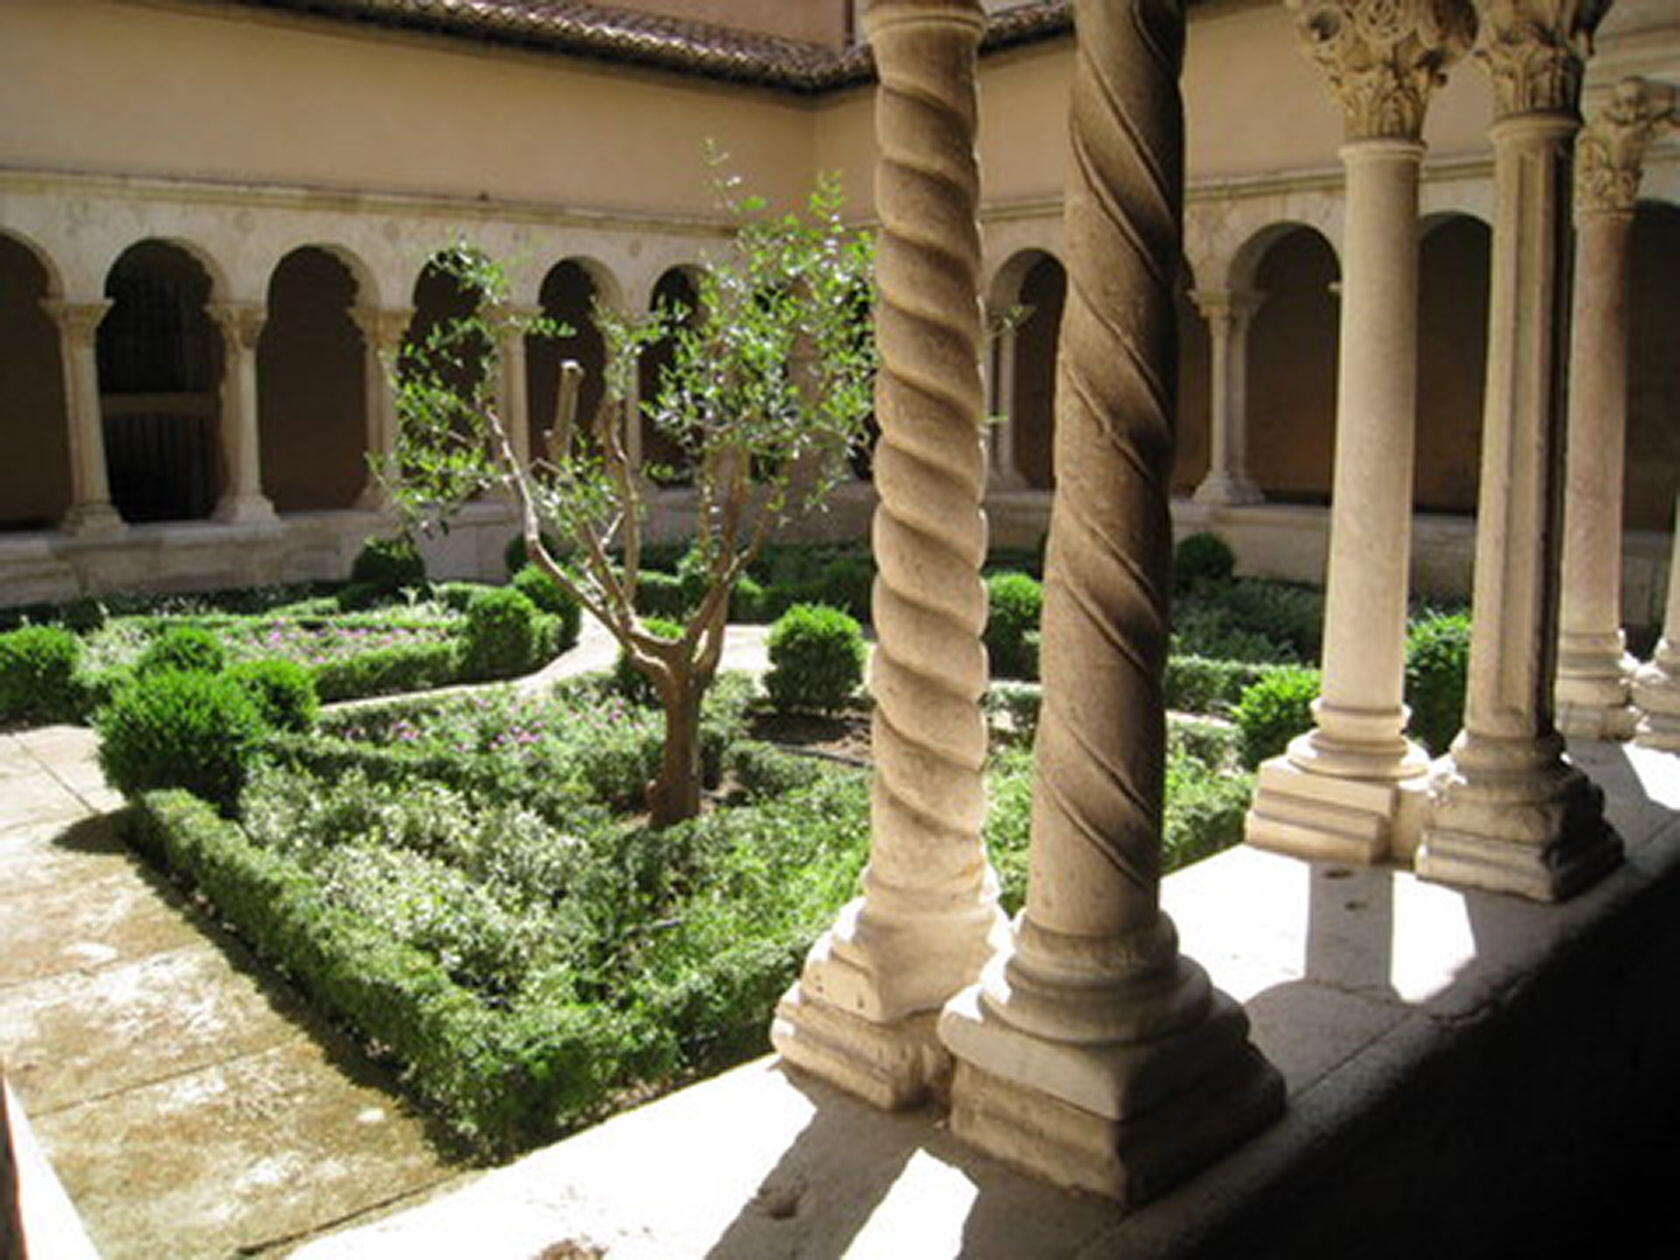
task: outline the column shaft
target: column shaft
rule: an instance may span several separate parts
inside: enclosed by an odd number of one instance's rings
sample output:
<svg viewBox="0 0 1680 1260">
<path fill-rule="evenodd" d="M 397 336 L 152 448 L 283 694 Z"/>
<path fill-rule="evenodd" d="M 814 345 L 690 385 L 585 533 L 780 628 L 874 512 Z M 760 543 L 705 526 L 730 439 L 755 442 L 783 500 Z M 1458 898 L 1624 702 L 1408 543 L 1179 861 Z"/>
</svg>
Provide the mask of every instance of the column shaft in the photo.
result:
<svg viewBox="0 0 1680 1260">
<path fill-rule="evenodd" d="M 1583 46 L 1604 5 L 1534 3 L 1486 7 L 1479 51 L 1492 71 L 1499 107 L 1490 135 L 1495 149 L 1495 215 L 1490 291 L 1490 327 L 1465 728 L 1437 769 L 1416 868 L 1425 877 L 1555 901 L 1572 894 L 1620 861 L 1622 845 L 1603 818 L 1601 793 L 1565 757 L 1552 712 L 1562 500 L 1564 316 L 1572 154 Z"/>
<path fill-rule="evenodd" d="M 106 535 L 121 532 L 125 527 L 110 498 L 97 361 L 96 329 L 112 305 L 108 300 L 77 303 L 48 299 L 41 304 L 58 326 L 71 466 L 71 503 L 60 525 L 65 532 L 78 535 Z"/>
<path fill-rule="evenodd" d="M 950 1065 L 933 1032 L 939 1005 L 972 980 L 1000 940 L 1004 925 L 983 850 L 985 727 L 980 704 L 987 678 L 982 633 L 987 607 L 979 572 L 985 553 L 983 413 L 974 70 L 984 15 L 978 0 L 875 0 L 866 19 L 880 76 L 876 115 L 881 157 L 876 189 L 882 227 L 877 258 L 878 417 L 882 428 L 873 471 L 880 502 L 874 521 L 876 648 L 870 684 L 875 699 L 871 850 L 860 897 L 813 949 L 798 983 L 781 1003 L 771 1037 L 785 1058 L 883 1106 L 906 1105 L 940 1086 Z"/>
<path fill-rule="evenodd" d="M 1209 469 L 1194 495 L 1195 501 L 1212 505 L 1239 505 L 1262 502 L 1263 494 L 1250 478 L 1246 465 L 1247 437 L 1247 332 L 1264 295 L 1242 291 L 1199 291 L 1191 295 L 1210 330 L 1210 366 Z"/>
<path fill-rule="evenodd" d="M 1281 1082 L 1247 1042 L 1247 1017 L 1177 950 L 1175 933 L 1158 903 L 1165 754 L 1162 676 L 1167 648 L 1171 528 L 1169 509 L 1182 196 L 1182 115 L 1177 86 L 1184 28 L 1183 6 L 1163 0 L 1079 0 L 1071 119 L 1073 162 L 1066 207 L 1070 283 L 1059 360 L 1056 451 L 1060 478 L 1052 512 L 1043 625 L 1043 707 L 1037 744 L 1028 898 L 1010 947 L 988 964 L 980 983 L 952 1000 L 941 1019 L 941 1035 L 958 1061 L 952 1092 L 952 1132 L 998 1157 L 1060 1182 L 1134 1203 L 1151 1197 L 1269 1119 L 1281 1104 Z"/>
<path fill-rule="evenodd" d="M 1676 501 L 1675 531 L 1671 538 L 1671 555 L 1663 633 L 1651 662 L 1637 672 L 1633 686 L 1633 697 L 1641 713 L 1634 741 L 1642 746 L 1680 753 L 1680 500 Z"/>
<path fill-rule="evenodd" d="M 354 307 L 350 313 L 362 336 L 364 348 L 364 402 L 367 475 L 356 505 L 364 510 L 382 511 L 390 502 L 386 484 L 391 474 L 397 434 L 396 385 L 393 377 L 397 357 L 413 314 L 413 308 Z"/>
<path fill-rule="evenodd" d="M 257 303 L 222 303 L 208 309 L 223 332 L 224 370 L 220 396 L 221 410 L 220 424 L 226 475 L 225 488 L 212 517 L 224 523 L 270 523 L 276 518 L 272 505 L 262 492 L 256 352 L 267 310 Z"/>
</svg>

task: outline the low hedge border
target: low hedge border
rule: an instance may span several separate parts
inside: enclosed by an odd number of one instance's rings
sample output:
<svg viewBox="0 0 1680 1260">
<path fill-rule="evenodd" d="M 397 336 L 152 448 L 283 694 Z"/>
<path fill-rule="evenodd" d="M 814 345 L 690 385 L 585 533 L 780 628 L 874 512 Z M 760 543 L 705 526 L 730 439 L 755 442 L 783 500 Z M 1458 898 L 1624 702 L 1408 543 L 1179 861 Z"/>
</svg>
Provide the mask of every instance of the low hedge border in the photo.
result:
<svg viewBox="0 0 1680 1260">
<path fill-rule="evenodd" d="M 347 1023 L 398 1062 L 404 1084 L 443 1113 L 456 1133 L 479 1150 L 499 1153 L 591 1118 L 604 1109 L 612 1083 L 623 1066 L 613 1048 L 627 1041 L 615 1012 L 595 1004 L 524 1002 L 496 1012 L 449 978 L 437 961 L 376 931 L 354 916 L 324 903 L 296 863 L 251 844 L 237 825 L 219 817 L 211 807 L 182 791 L 143 794 L 128 811 L 123 830 L 135 848 L 211 901 L 220 917 L 334 1018 Z"/>
</svg>

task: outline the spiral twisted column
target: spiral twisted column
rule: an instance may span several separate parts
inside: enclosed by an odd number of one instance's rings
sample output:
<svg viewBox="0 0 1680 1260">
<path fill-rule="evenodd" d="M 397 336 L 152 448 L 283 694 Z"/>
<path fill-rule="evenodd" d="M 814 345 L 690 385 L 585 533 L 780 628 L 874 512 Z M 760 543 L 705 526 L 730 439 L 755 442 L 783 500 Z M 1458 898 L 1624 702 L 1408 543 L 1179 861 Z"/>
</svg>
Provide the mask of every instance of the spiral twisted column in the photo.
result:
<svg viewBox="0 0 1680 1260">
<path fill-rule="evenodd" d="M 1159 909 L 1165 718 L 1162 683 L 1167 648 L 1171 527 L 1169 509 L 1176 361 L 1173 285 L 1179 261 L 1182 199 L 1182 110 L 1177 85 L 1184 34 L 1183 6 L 1170 0 L 1079 0 L 1066 218 L 1070 285 L 1061 338 L 1056 425 L 1058 488 L 1052 512 L 1043 625 L 1043 702 L 1037 746 L 1028 899 L 1009 948 L 988 964 L 979 982 L 947 1004 L 939 1032 L 957 1060 L 952 1089 L 952 1129 L 958 1136 L 1037 1175 L 1133 1203 L 1152 1197 L 1270 1118 L 1282 1104 L 1281 1081 L 1248 1042 L 1246 1016 L 1179 952 L 1172 924 Z"/>
<path fill-rule="evenodd" d="M 1569 378 L 1567 463 L 1558 664 L 1554 693 L 1559 729 L 1569 737 L 1625 738 L 1633 734 L 1637 716 L 1628 694 L 1636 662 L 1626 653 L 1621 621 L 1622 531 L 1628 380 L 1628 292 L 1629 246 L 1645 150 L 1652 140 L 1676 121 L 1674 88 L 1630 77 L 1617 84 L 1611 99 L 1582 132 L 1576 147 L 1574 218 L 1576 231 Z"/>
<path fill-rule="evenodd" d="M 980 639 L 988 611 L 980 571 L 985 552 L 983 414 L 974 66 L 985 14 L 978 0 L 875 0 L 866 17 L 879 73 L 877 198 L 882 228 L 878 249 L 876 331 L 881 361 L 876 400 L 881 433 L 873 470 L 880 501 L 872 534 L 877 570 L 872 609 L 878 638 L 870 682 L 875 701 L 871 848 L 861 893 L 813 949 L 799 981 L 779 1006 L 771 1038 L 785 1058 L 883 1106 L 905 1105 L 942 1086 L 950 1065 L 933 1030 L 938 1007 L 975 977 L 1005 931 L 983 850 L 985 725 L 980 705 L 988 672 Z"/>
<path fill-rule="evenodd" d="M 1620 862 L 1622 845 L 1603 817 L 1601 792 L 1566 758 L 1552 708 L 1557 642 L 1565 416 L 1562 391 L 1571 173 L 1585 55 L 1609 0 L 1482 0 L 1476 54 L 1492 77 L 1497 112 L 1493 126 L 1495 204 L 1483 440 L 1464 729 L 1432 773 L 1429 807 L 1415 866 L 1427 878 L 1553 901 L 1569 896 Z"/>
</svg>

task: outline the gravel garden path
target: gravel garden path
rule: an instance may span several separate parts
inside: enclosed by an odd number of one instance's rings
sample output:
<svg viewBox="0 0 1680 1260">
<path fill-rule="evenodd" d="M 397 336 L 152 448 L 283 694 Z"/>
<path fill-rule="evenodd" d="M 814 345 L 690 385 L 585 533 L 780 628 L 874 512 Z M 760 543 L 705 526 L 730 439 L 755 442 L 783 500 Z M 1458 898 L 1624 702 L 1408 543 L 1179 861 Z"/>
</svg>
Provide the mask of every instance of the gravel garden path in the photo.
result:
<svg viewBox="0 0 1680 1260">
<path fill-rule="evenodd" d="M 337 1032 L 312 1016 L 284 984 L 120 844 L 106 815 L 122 803 L 99 775 L 91 730 L 59 725 L 0 735 L 0 1069 L 102 1257 L 188 1258 L 282 1253 L 311 1236 L 396 1206 L 409 1206 L 472 1175 L 395 1091 L 389 1078 Z M 587 621 L 578 646 L 517 686 L 538 689 L 559 677 L 611 666 L 617 649 L 603 628 Z M 724 668 L 763 670 L 766 627 L 730 627 Z"/>
</svg>

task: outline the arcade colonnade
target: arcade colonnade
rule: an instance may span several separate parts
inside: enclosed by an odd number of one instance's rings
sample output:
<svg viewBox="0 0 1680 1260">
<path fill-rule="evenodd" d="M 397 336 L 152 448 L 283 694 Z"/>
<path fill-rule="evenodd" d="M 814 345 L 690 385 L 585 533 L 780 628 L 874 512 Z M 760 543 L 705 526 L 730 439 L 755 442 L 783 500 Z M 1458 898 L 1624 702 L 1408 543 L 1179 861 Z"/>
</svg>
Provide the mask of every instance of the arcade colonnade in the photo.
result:
<svg viewBox="0 0 1680 1260">
<path fill-rule="evenodd" d="M 978 0 L 876 0 L 867 19 L 878 67 L 881 344 L 875 770 L 870 858 L 860 894 L 814 948 L 778 1010 L 771 1037 L 786 1060 L 888 1108 L 947 1093 L 956 1136 L 1047 1179 L 1133 1203 L 1147 1200 L 1273 1119 L 1284 1105 L 1281 1079 L 1250 1042 L 1246 1017 L 1179 948 L 1159 902 L 1176 327 L 1182 312 L 1182 6 L 1150 0 L 1079 0 L 1065 225 L 1067 275 L 1056 386 L 1057 485 L 1048 550 L 1027 905 L 1013 924 L 1001 921 L 981 839 L 983 399 L 973 365 L 982 345 L 973 65 L 982 12 Z M 1347 134 L 1339 390 L 1322 690 L 1315 729 L 1264 769 L 1249 831 L 1252 843 L 1345 860 L 1412 859 L 1422 877 L 1553 901 L 1582 889 L 1622 860 L 1598 791 L 1566 757 L 1553 720 L 1564 499 L 1564 367 L 1572 169 L 1586 56 L 1605 3 L 1298 1 L 1299 31 L 1344 108 Z M 1431 91 L 1466 52 L 1495 87 L 1492 255 L 1470 672 L 1463 733 L 1433 767 L 1406 737 L 1401 687 L 1417 380 L 1420 134 Z M 1627 82 L 1582 140 L 1580 215 L 1632 216 L 1641 143 L 1672 115 L 1672 94 L 1658 85 Z M 1600 354 L 1613 337 L 1625 271 L 1600 244 L 1576 274 L 1577 332 Z M 1572 551 L 1622 525 L 1601 499 L 1570 504 Z M 1634 690 L 1670 687 L 1680 619 Z M 1577 386 L 1577 409 L 1615 401 L 1612 381 Z M 1654 704 L 1646 738 L 1672 739 L 1672 712 Z M 1203 294 L 1201 305 L 1236 323 L 1241 303 Z"/>
</svg>

